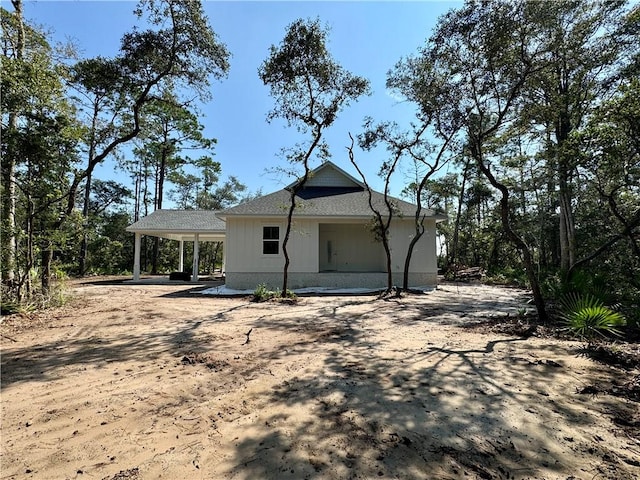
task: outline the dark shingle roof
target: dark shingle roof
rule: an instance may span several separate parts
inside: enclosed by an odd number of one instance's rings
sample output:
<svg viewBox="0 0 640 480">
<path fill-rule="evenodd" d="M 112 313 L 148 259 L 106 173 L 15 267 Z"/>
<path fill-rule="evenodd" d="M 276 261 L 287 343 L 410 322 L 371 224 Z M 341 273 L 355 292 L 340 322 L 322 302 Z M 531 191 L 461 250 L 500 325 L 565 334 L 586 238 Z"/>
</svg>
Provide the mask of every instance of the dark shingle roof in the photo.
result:
<svg viewBox="0 0 640 480">
<path fill-rule="evenodd" d="M 331 217 L 370 218 L 373 214 L 369 206 L 367 192 L 360 188 L 350 188 L 315 187 L 301 190 L 296 199 L 297 206 L 294 213 L 294 217 Z M 218 215 L 223 218 L 234 216 L 257 216 L 261 217 L 286 216 L 290 203 L 290 192 L 284 189 L 219 212 Z M 389 197 L 398 211 L 393 214 L 405 217 L 415 216 L 416 205 L 396 198 Z M 373 206 L 384 214 L 387 210 L 384 201 L 384 195 L 378 192 L 372 192 Z M 423 209 L 423 214 L 443 220 L 443 216 L 434 214 L 431 210 Z"/>
<path fill-rule="evenodd" d="M 329 161 L 322 164 L 310 173 L 307 186 L 297 193 L 295 217 L 313 217 L 370 218 L 374 215 L 368 203 L 368 196 L 363 183 L 358 181 L 336 165 Z M 223 218 L 235 216 L 260 217 L 286 217 L 290 204 L 291 189 L 298 184 L 294 183 L 284 189 L 255 199 L 251 201 L 229 208 L 218 213 L 219 217 Z M 407 217 L 414 217 L 417 206 L 396 198 L 390 197 L 391 201 L 397 210 L 393 215 Z M 372 196 L 374 208 L 384 215 L 387 211 L 383 194 L 373 191 Z M 432 210 L 423 209 L 421 214 L 440 220 L 445 220 L 445 216 L 435 214 Z"/>
</svg>

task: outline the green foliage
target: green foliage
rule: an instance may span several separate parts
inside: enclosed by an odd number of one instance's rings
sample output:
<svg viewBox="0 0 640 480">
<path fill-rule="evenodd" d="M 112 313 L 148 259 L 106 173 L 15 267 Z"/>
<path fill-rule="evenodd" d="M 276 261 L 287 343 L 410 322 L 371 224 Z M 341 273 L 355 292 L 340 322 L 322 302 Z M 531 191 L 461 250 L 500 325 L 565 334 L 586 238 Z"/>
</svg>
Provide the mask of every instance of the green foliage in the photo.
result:
<svg viewBox="0 0 640 480">
<path fill-rule="evenodd" d="M 27 313 L 52 308 L 59 307 L 67 303 L 70 297 L 63 279 L 67 276 L 58 272 L 59 279 L 48 290 L 37 289 L 25 295 L 21 295 L 15 290 L 4 285 L 0 286 L 0 315 L 9 315 L 19 313 Z M 35 277 L 37 272 L 33 272 Z"/>
<path fill-rule="evenodd" d="M 518 267 L 506 266 L 506 267 L 496 270 L 489 275 L 486 280 L 486 283 L 490 284 L 518 286 L 523 288 L 527 286 L 527 275 L 523 268 Z"/>
<path fill-rule="evenodd" d="M 286 290 L 286 294 L 282 296 L 282 292 L 280 289 L 270 290 L 266 284 L 262 283 L 256 287 L 253 293 L 253 301 L 258 302 L 262 302 L 267 301 L 278 298 L 293 300 L 298 299 L 294 292 L 290 290 Z"/>
<path fill-rule="evenodd" d="M 211 28 L 200 1 L 164 0 L 144 0 L 139 2 L 135 12 L 138 17 L 146 20 L 151 29 L 137 29 L 122 36 L 121 59 L 125 75 L 133 85 L 143 87 L 147 86 L 173 84 L 179 89 L 186 87 L 197 94 L 203 99 L 208 99 L 212 96 L 209 87 L 211 78 L 223 78 L 228 71 L 230 55 L 225 45 L 219 42 L 217 35 Z"/>
<path fill-rule="evenodd" d="M 256 287 L 253 293 L 253 301 L 260 302 L 269 300 L 275 296 L 275 292 L 269 290 L 266 284 L 262 283 Z"/>
<path fill-rule="evenodd" d="M 92 253 L 91 262 L 89 265 L 88 273 L 113 275 L 118 274 L 130 267 L 131 263 L 131 259 L 125 256 L 124 246 L 119 240 L 112 240 L 106 237 L 100 237 L 90 244 L 90 250 Z"/>
<path fill-rule="evenodd" d="M 319 20 L 309 20 L 299 19 L 288 26 L 284 39 L 279 46 L 271 46 L 269 58 L 263 62 L 259 70 L 260 79 L 270 88 L 270 92 L 277 105 L 269 115 L 268 119 L 282 118 L 303 132 L 310 128 L 324 128 L 332 125 L 338 113 L 361 95 L 369 93 L 369 82 L 365 78 L 356 76 L 342 68 L 332 57 L 327 48 L 328 29 L 322 26 Z"/>
<path fill-rule="evenodd" d="M 626 325 L 629 331 L 640 328 L 640 292 L 636 289 L 622 281 L 619 275 L 613 275 L 605 270 L 594 274 L 587 270 L 578 270 L 572 274 L 569 280 L 557 274 L 547 275 L 542 285 L 545 296 L 549 299 L 557 301 L 560 307 L 560 319 L 567 324 L 568 328 L 577 334 L 588 337 L 588 334 L 600 330 L 606 333 L 609 323 L 616 331 L 619 326 Z M 568 313 L 579 311 L 571 316 L 571 322 L 567 322 Z M 615 322 L 620 322 L 622 317 L 622 323 L 618 326 Z M 588 330 L 586 335 L 583 330 Z"/>
<path fill-rule="evenodd" d="M 194 160 L 185 154 L 186 151 L 197 150 L 212 152 L 216 139 L 205 137 L 203 133 L 204 127 L 200 122 L 197 113 L 189 103 L 183 103 L 171 89 L 167 88 L 161 92 L 161 97 L 150 101 L 143 109 L 142 124 L 143 129 L 140 141 L 134 151 L 136 162 L 131 165 L 132 173 L 138 177 L 140 182 L 154 185 L 153 204 L 162 209 L 166 181 L 178 181 L 186 175 L 184 168 L 202 167 L 202 179 L 195 177 L 206 188 L 218 182 L 221 169 L 220 164 L 207 155 Z M 194 189 L 199 190 L 200 185 L 196 185 Z"/>
<path fill-rule="evenodd" d="M 51 269 L 57 260 L 65 269 L 116 273 L 130 267 L 132 254 L 131 236 L 123 232 L 130 218 L 122 225 L 119 220 L 112 230 L 121 229 L 120 236 L 109 233 L 108 211 L 131 194 L 125 187 L 91 178 L 95 168 L 122 145 L 151 130 L 148 119 L 172 122 L 172 131 L 162 138 L 155 137 L 147 148 L 152 154 L 165 153 L 168 161 L 187 162 L 174 151 L 182 144 L 209 149 L 215 141 L 203 137 L 196 112 L 185 107 L 184 100 L 163 93 L 176 91 L 185 96 L 207 100 L 211 98 L 210 81 L 225 76 L 229 68 L 229 53 L 211 28 L 200 1 L 164 0 L 140 0 L 135 13 L 147 22 L 123 36 L 120 49 L 113 57 L 83 59 L 71 66 L 56 54 L 58 50 L 49 45 L 47 35 L 26 23 L 16 2 L 12 13 L 0 7 L 3 73 L 1 79 L 2 132 L 3 216 L 0 238 L 17 238 L 16 247 L 8 254 L 3 242 L 3 265 L 10 264 L 11 273 L 15 273 L 14 292 L 17 298 L 27 298 L 36 291 L 34 284 L 40 280 L 45 291 L 56 274 Z M 84 182 L 86 186 L 83 204 L 79 205 L 76 197 Z M 80 265 L 76 268 L 80 243 L 82 247 Z M 15 193 L 5 191 L 5 185 L 15 186 Z M 41 272 L 38 278 L 26 273 L 32 271 Z M 84 206 L 83 218 L 79 219 L 78 210 Z M 9 268 L 3 267 L 3 279 Z M 136 193 L 143 191 L 137 184 Z"/>
<path fill-rule="evenodd" d="M 573 295 L 591 296 L 606 305 L 618 305 L 630 326 L 640 323 L 640 209 L 640 94 L 638 40 L 640 8 L 623 1 L 597 2 L 586 0 L 552 3 L 535 1 L 466 2 L 441 18 L 423 49 L 399 62 L 389 74 L 387 88 L 417 104 L 417 127 L 435 121 L 434 142 L 424 146 L 432 154 L 463 121 L 465 133 L 482 134 L 482 142 L 461 134 L 451 146 L 460 171 L 426 182 L 422 191 L 423 205 L 447 212 L 452 221 L 436 226 L 446 240 L 446 256 L 438 266 L 462 265 L 483 267 L 494 282 L 524 284 L 526 272 L 536 272 L 548 300 Z M 0 238 L 16 237 L 17 251 L 12 257 L 16 277 L 35 285 L 50 264 L 52 278 L 56 268 L 75 270 L 77 247 L 85 233 L 88 246 L 87 268 L 92 272 L 120 273 L 132 267 L 133 238 L 123 230 L 133 220 L 127 211 L 114 212 L 130 194 L 124 186 L 92 179 L 91 200 L 82 205 L 74 197 L 97 165 L 136 135 L 145 143 L 132 174 L 136 174 L 136 214 L 153 205 L 154 169 L 165 162 L 166 181 L 173 184 L 172 198 L 183 208 L 221 208 L 237 202 L 245 187 L 234 178 L 220 184 L 221 168 L 209 152 L 216 141 L 204 137 L 199 118 L 181 96 L 209 98 L 211 80 L 226 76 L 230 54 L 212 31 L 199 1 L 141 0 L 137 12 L 147 22 L 126 35 L 114 57 L 84 59 L 72 66 L 62 63 L 47 35 L 15 13 L 0 8 L 3 46 L 0 85 L 3 208 L 9 195 L 17 199 L 14 224 L 3 210 Z M 288 160 L 300 163 L 329 157 L 322 133 L 345 107 L 370 91 L 367 80 L 347 72 L 329 55 L 329 30 L 318 20 L 297 20 L 290 25 L 282 42 L 272 48 L 258 72 L 275 101 L 267 119 L 281 119 L 303 132 L 313 133 L 307 141 L 288 150 Z M 487 167 L 508 190 L 508 215 L 511 226 L 531 250 L 535 267 L 523 270 L 523 257 L 502 228 L 499 196 L 472 159 L 480 146 Z M 173 242 L 160 242 L 159 269 L 165 271 L 176 264 L 177 250 Z M 192 160 L 180 151 L 180 147 L 204 146 L 206 155 Z M 201 249 L 201 260 L 209 254 L 213 266 L 221 257 L 219 248 Z M 402 134 L 394 139 L 412 144 L 412 155 L 424 153 Z M 409 195 L 418 195 L 418 171 L 414 183 L 404 191 Z M 88 217 L 80 219 L 73 210 L 88 205 Z M 37 289 L 25 284 L 22 295 L 31 299 Z M 143 266 L 151 256 L 151 248 L 143 246 Z M 3 242 L 3 276 L 7 270 L 7 251 Z M 571 250 L 573 254 L 568 265 L 561 260 Z M 563 277 L 575 262 L 569 283 Z"/>
<path fill-rule="evenodd" d="M 591 296 L 606 304 L 612 300 L 611 290 L 606 277 L 600 274 L 592 274 L 584 270 L 580 270 L 573 273 L 568 281 L 559 274 L 550 275 L 546 277 L 542 285 L 545 296 L 550 299 L 558 299 L 571 293 Z"/>
<path fill-rule="evenodd" d="M 441 17 L 423 48 L 416 55 L 402 59 L 390 73 L 386 86 L 417 104 L 425 117 L 463 120 L 467 139 L 459 154 L 470 156 L 496 191 L 477 181 L 477 175 L 464 176 L 458 196 L 460 210 L 454 218 L 453 233 L 447 232 L 447 256 L 452 263 L 484 267 L 490 274 L 500 278 L 508 267 L 526 271 L 540 313 L 545 305 L 537 287 L 548 272 L 568 271 L 578 263 L 605 275 L 612 294 L 621 301 L 623 289 L 640 289 L 640 245 L 637 240 L 640 218 L 638 191 L 638 92 L 637 80 L 638 8 L 623 1 L 603 2 L 580 0 L 569 2 L 510 1 L 478 2 L 470 0 Z M 445 85 L 448 97 L 444 102 L 440 87 Z M 437 204 L 437 199 L 431 191 L 428 200 Z M 512 242 L 518 249 L 505 246 Z"/>
<path fill-rule="evenodd" d="M 620 328 L 626 325 L 626 320 L 623 315 L 609 308 L 600 299 L 588 294 L 585 295 L 573 292 L 565 295 L 560 299 L 561 311 L 560 317 L 568 329 L 575 334 L 583 338 L 591 340 L 597 335 L 605 338 L 606 334 L 621 335 Z"/>
</svg>

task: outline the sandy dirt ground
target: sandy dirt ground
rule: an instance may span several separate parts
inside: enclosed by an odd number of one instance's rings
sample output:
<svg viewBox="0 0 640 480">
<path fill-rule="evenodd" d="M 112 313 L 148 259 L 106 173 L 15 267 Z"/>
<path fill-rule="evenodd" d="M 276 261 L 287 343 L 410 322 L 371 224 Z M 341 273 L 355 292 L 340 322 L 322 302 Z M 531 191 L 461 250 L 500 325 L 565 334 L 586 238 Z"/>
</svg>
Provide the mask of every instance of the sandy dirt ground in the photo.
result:
<svg viewBox="0 0 640 480">
<path fill-rule="evenodd" d="M 513 319 L 527 307 L 526 291 L 476 285 L 443 285 L 429 294 L 384 301 L 371 296 L 303 297 L 296 304 L 253 303 L 247 298 L 218 298 L 197 293 L 187 285 L 137 285 L 74 282 L 75 300 L 67 306 L 30 319 L 23 316 L 5 317 L 2 326 L 2 402 L 1 479 L 375 479 L 640 479 L 639 405 L 637 401 L 589 390 L 589 386 L 622 381 L 634 373 L 596 362 L 581 353 L 582 343 L 542 336 L 497 332 L 485 327 L 496 319 Z"/>
</svg>

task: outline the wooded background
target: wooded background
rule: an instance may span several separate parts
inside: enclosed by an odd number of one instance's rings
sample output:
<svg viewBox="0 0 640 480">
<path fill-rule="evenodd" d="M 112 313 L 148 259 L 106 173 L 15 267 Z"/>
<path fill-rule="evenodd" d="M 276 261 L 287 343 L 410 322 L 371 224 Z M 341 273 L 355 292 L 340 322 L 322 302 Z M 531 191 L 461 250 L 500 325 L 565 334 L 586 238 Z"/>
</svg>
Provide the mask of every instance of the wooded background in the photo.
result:
<svg viewBox="0 0 640 480">
<path fill-rule="evenodd" d="M 410 170 L 403 196 L 421 206 L 447 214 L 450 221 L 438 224 L 445 245 L 438 263 L 448 276 L 465 267 L 481 267 L 491 279 L 531 287 L 540 317 L 546 319 L 545 302 L 573 290 L 599 297 L 609 305 L 620 305 L 629 320 L 639 321 L 640 287 L 640 6 L 623 1 L 467 2 L 441 18 L 419 51 L 389 66 L 387 88 L 416 106 L 415 117 L 404 126 L 378 118 L 363 119 L 362 132 L 351 132 L 360 150 L 385 147 L 389 157 L 379 167 L 384 180 Z M 238 177 L 221 181 L 222 166 L 212 158 L 216 139 L 205 137 L 194 100 L 208 101 L 210 83 L 226 76 L 231 54 L 211 29 L 198 1 L 142 1 L 137 13 L 149 26 L 126 34 L 115 57 L 80 58 L 72 47 L 50 44 L 45 32 L 23 20 L 22 0 L 12 0 L 13 11 L 2 8 L 2 140 L 2 277 L 4 297 L 21 301 L 50 290 L 52 278 L 68 275 L 128 273 L 133 265 L 133 236 L 124 227 L 170 201 L 180 209 L 220 209 L 252 196 Z M 318 21 L 300 19 L 295 25 L 317 32 L 313 40 L 288 35 L 261 68 L 262 79 L 272 90 L 278 116 L 278 95 L 286 95 L 290 111 L 312 112 L 290 123 L 304 139 L 288 156 L 293 173 L 326 156 L 321 139 L 322 126 L 312 123 L 319 98 L 333 88 L 339 92 L 345 73 L 336 63 L 316 61 L 326 52 L 326 35 Z M 143 252 L 144 271 L 167 272 L 177 265 L 177 248 L 169 241 L 147 241 Z M 304 77 L 287 68 L 286 52 L 300 56 L 298 65 L 325 81 L 322 92 L 304 91 Z M 93 171 L 108 158 L 114 159 L 127 183 L 96 179 Z M 205 269 L 213 269 L 221 260 L 220 246 L 210 245 L 201 250 Z M 367 91 L 364 78 L 356 91 L 341 91 L 352 99 Z M 322 120 L 330 125 L 339 108 Z M 352 160 L 358 163 L 358 151 L 351 147 Z"/>
</svg>

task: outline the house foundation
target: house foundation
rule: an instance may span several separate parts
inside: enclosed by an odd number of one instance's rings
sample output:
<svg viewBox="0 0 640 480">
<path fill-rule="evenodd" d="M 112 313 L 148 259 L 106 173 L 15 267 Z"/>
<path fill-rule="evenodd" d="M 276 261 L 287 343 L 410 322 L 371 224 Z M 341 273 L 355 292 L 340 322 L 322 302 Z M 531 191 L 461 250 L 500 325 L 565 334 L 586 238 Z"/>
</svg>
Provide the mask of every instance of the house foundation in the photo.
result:
<svg viewBox="0 0 640 480">
<path fill-rule="evenodd" d="M 387 274 L 383 272 L 322 272 L 318 273 L 302 272 L 289 272 L 288 277 L 288 289 L 295 289 L 311 287 L 336 288 L 352 288 L 385 289 L 387 285 Z M 226 272 L 225 284 L 228 288 L 242 290 L 251 290 L 264 283 L 269 289 L 282 288 L 283 272 L 276 273 L 244 272 Z M 437 283 L 437 272 L 431 273 L 409 273 L 409 287 L 435 287 Z M 403 273 L 393 273 L 393 281 L 396 286 L 402 285 Z"/>
</svg>

